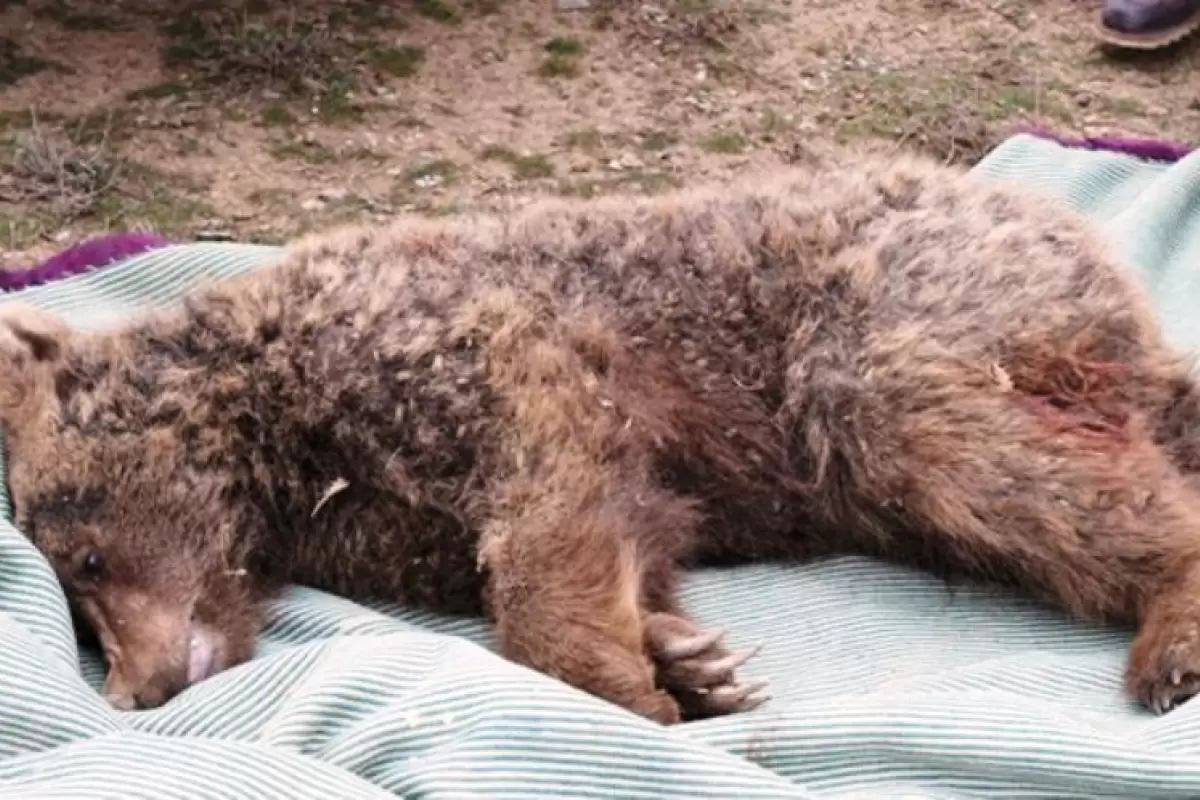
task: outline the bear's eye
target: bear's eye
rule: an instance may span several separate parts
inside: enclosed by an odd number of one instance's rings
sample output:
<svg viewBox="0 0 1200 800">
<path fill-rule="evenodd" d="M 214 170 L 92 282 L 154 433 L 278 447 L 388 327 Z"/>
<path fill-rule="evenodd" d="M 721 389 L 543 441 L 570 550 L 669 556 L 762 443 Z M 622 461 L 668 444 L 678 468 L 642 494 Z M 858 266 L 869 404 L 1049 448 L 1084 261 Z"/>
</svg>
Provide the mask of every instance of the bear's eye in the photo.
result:
<svg viewBox="0 0 1200 800">
<path fill-rule="evenodd" d="M 84 554 L 80 564 L 80 571 L 82 576 L 90 580 L 97 580 L 103 576 L 105 566 L 103 557 L 98 550 L 93 549 L 88 551 Z"/>
</svg>

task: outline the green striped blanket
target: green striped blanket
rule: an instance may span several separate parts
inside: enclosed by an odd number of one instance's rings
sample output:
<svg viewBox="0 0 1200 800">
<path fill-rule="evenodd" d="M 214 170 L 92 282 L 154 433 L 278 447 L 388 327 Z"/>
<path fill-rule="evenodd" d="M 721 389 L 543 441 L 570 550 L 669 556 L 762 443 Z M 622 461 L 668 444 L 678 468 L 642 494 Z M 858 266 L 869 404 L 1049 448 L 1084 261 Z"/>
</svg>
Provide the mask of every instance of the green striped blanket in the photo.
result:
<svg viewBox="0 0 1200 800">
<path fill-rule="evenodd" d="M 64 600 L 46 563 L 6 521 L 0 525 L 0 798 L 101 798 L 646 797 L 731 798 L 1200 797 L 1200 701 L 1157 719 L 1125 701 L 1119 685 L 1130 632 L 1086 627 L 1004 592 L 977 587 L 948 589 L 920 573 L 854 557 L 801 566 L 759 566 L 695 573 L 686 582 L 685 605 L 703 624 L 728 626 L 735 645 L 767 643 L 744 677 L 770 679 L 774 700 L 753 713 L 664 729 L 497 657 L 483 623 L 392 608 L 369 608 L 298 587 L 274 604 L 255 660 L 209 680 L 155 711 L 115 713 L 96 692 L 103 674 L 95 653 L 77 650 Z M 1200 346 L 1200 258 L 1200 155 L 1163 167 L 1018 136 L 997 149 L 978 169 L 1055 193 L 1104 222 L 1153 293 L 1173 342 Z M 236 245 L 185 245 L 136 257 L 120 265 L 6 298 L 51 308 L 82 327 L 107 325 L 145 306 L 171 302 L 199 280 L 237 273 L 277 258 L 276 249 Z"/>
</svg>

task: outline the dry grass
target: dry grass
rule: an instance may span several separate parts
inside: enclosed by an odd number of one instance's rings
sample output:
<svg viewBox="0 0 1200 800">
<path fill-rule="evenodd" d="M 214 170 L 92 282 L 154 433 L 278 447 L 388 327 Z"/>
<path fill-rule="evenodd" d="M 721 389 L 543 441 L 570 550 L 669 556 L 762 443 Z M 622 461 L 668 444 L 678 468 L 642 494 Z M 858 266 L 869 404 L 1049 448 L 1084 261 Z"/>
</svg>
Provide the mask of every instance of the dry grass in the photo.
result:
<svg viewBox="0 0 1200 800">
<path fill-rule="evenodd" d="M 116 190 L 124 167 L 124 158 L 112 147 L 108 128 L 97 138 L 89 135 L 83 123 L 69 130 L 53 124 L 39 124 L 35 118 L 29 129 L 18 132 L 11 147 L 11 154 L 0 166 L 0 201 L 16 205 L 38 205 L 64 221 L 69 222 L 95 213 L 106 196 Z"/>
<path fill-rule="evenodd" d="M 321 88 L 338 69 L 344 55 L 344 46 L 326 29 L 292 18 L 276 25 L 257 22 L 230 10 L 214 14 L 188 14 L 167 28 L 176 40 L 164 49 L 164 61 L 167 66 L 185 67 L 193 71 L 202 79 L 213 85 L 230 85 L 243 90 L 271 89 L 299 94 Z"/>
</svg>

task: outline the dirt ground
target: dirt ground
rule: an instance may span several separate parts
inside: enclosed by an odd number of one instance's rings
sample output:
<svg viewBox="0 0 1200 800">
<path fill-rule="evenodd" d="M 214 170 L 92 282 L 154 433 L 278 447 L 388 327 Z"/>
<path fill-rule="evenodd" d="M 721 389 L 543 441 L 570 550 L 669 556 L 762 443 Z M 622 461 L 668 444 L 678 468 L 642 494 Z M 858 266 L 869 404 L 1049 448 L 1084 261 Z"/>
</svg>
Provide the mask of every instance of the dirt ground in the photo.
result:
<svg viewBox="0 0 1200 800">
<path fill-rule="evenodd" d="M 146 0 L 0 0 L 0 266 L 19 267 L 98 230 L 151 229 L 173 236 L 273 242 L 336 223 L 408 212 L 438 214 L 525 200 L 542 193 L 646 192 L 799 159 L 832 143 L 859 140 L 926 150 L 950 161 L 971 163 L 1022 123 L 1034 122 L 1068 133 L 1121 132 L 1200 142 L 1200 37 L 1165 52 L 1135 56 L 1105 51 L 1091 35 L 1099 0 L 716 0 L 227 0 L 171 4 Z"/>
</svg>

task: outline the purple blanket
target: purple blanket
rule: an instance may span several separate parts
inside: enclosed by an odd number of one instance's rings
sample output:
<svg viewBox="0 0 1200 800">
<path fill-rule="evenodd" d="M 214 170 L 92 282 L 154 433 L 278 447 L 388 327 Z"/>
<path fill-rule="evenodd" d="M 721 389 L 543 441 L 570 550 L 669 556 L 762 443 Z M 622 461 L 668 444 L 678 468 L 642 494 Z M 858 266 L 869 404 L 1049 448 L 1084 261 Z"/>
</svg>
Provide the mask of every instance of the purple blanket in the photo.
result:
<svg viewBox="0 0 1200 800">
<path fill-rule="evenodd" d="M 114 233 L 86 240 L 63 251 L 30 268 L 7 271 L 0 271 L 0 291 L 8 292 L 21 290 L 120 262 L 129 257 L 170 244 L 170 240 L 151 234 L 125 233 Z"/>
<path fill-rule="evenodd" d="M 1171 163 L 1179 161 L 1195 149 L 1186 145 L 1162 140 L 1143 138 L 1107 136 L 1074 138 L 1064 137 L 1043 129 L 1030 127 L 1018 129 L 1018 133 L 1023 133 L 1054 141 L 1068 148 L 1107 151 L 1121 153 L 1141 160 Z"/>
</svg>

